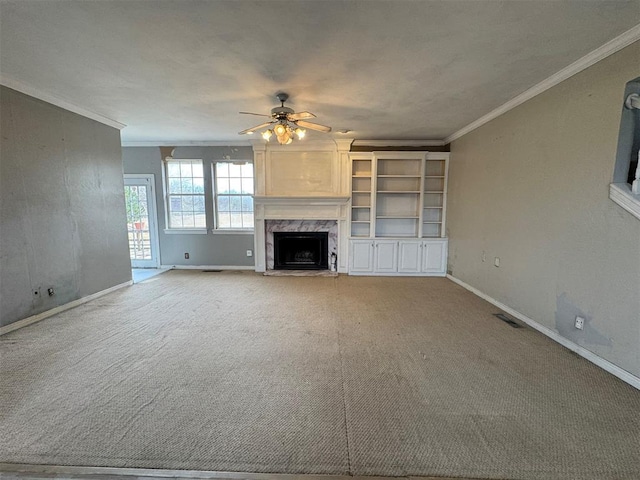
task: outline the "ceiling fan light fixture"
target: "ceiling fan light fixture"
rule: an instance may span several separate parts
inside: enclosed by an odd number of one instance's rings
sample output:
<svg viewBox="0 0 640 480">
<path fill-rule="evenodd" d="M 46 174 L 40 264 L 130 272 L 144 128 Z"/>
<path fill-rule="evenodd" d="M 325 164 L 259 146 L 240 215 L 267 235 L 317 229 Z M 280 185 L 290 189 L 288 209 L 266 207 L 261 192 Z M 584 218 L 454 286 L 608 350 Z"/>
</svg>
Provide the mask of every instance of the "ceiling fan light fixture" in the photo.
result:
<svg viewBox="0 0 640 480">
<path fill-rule="evenodd" d="M 285 131 L 285 133 L 281 135 L 276 135 L 277 140 L 279 144 L 284 145 L 290 144 L 292 141 L 292 135 L 287 131 Z"/>
<path fill-rule="evenodd" d="M 274 127 L 274 131 L 277 136 L 281 136 L 285 134 L 287 131 L 287 130 L 286 126 L 281 123 Z"/>
<path fill-rule="evenodd" d="M 315 118 L 314 114 L 308 111 L 296 112 L 292 109 L 284 106 L 284 102 L 288 99 L 287 93 L 280 93 L 276 96 L 281 103 L 281 106 L 271 109 L 271 115 L 266 115 L 249 112 L 239 112 L 243 114 L 256 115 L 260 116 L 271 117 L 270 121 L 264 123 L 242 131 L 238 134 L 250 134 L 265 127 L 270 128 L 260 134 L 265 141 L 269 142 L 274 133 L 279 144 L 284 145 L 291 144 L 295 136 L 299 140 L 303 139 L 306 135 L 306 129 L 309 129 L 326 133 L 331 132 L 331 127 L 309 122 L 304 119 Z"/>
</svg>

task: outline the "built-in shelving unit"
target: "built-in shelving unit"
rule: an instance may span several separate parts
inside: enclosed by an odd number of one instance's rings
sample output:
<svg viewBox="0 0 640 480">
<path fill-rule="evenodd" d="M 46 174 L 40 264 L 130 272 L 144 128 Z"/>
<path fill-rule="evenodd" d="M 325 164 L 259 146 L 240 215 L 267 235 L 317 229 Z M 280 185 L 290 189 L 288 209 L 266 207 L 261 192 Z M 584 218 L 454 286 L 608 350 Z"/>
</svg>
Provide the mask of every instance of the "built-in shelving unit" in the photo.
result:
<svg viewBox="0 0 640 480">
<path fill-rule="evenodd" d="M 398 237 L 417 237 L 419 229 L 419 218 L 422 169 L 423 157 L 414 155 L 402 156 L 390 155 L 382 155 L 378 156 L 374 154 L 375 166 L 375 237 L 379 238 Z"/>
<path fill-rule="evenodd" d="M 410 152 L 351 153 L 352 173 L 351 236 L 373 238 L 443 238 L 444 234 L 448 153 Z"/>
<path fill-rule="evenodd" d="M 373 161 L 370 156 L 365 156 L 359 157 L 356 155 L 351 158 L 351 186 L 352 190 L 351 207 L 351 237 L 369 237 L 371 234 L 371 225 L 372 169 Z"/>
<path fill-rule="evenodd" d="M 447 174 L 449 154 L 445 152 L 386 151 L 382 152 L 355 152 L 350 154 L 352 168 L 350 274 L 373 274 L 444 275 L 446 271 L 447 240 L 445 234 Z"/>
<path fill-rule="evenodd" d="M 445 203 L 446 187 L 447 159 L 427 158 L 425 162 L 424 189 L 422 221 L 422 237 L 444 237 Z"/>
</svg>

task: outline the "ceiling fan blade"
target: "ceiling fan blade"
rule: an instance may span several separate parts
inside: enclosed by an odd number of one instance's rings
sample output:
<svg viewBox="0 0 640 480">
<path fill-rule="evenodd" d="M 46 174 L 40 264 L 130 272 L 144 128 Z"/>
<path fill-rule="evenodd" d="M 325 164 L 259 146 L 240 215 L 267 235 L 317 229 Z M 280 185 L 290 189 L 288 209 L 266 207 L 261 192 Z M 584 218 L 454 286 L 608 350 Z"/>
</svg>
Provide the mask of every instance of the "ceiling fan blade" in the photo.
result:
<svg viewBox="0 0 640 480">
<path fill-rule="evenodd" d="M 275 122 L 266 122 L 264 123 L 239 132 L 239 134 L 249 134 L 254 132 L 254 131 L 270 125 Z"/>
<path fill-rule="evenodd" d="M 318 124 L 307 122 L 303 120 L 301 120 L 296 122 L 299 126 L 313 130 L 320 131 L 326 133 L 330 132 L 331 131 L 331 127 L 326 126 Z"/>
<path fill-rule="evenodd" d="M 316 117 L 313 113 L 306 111 L 303 112 L 293 113 L 287 115 L 288 120 L 293 121 L 301 120 L 303 119 L 314 118 Z"/>
<path fill-rule="evenodd" d="M 245 114 L 258 116 L 271 117 L 271 115 L 260 114 L 251 112 L 239 112 L 239 114 Z"/>
</svg>

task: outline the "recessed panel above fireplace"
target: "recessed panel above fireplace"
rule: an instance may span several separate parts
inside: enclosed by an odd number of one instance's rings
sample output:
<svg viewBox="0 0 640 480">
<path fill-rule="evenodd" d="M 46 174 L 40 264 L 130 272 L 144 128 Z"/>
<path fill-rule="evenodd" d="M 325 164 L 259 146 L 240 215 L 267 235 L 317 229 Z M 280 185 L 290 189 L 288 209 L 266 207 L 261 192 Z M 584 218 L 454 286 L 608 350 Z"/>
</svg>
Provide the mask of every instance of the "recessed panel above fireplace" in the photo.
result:
<svg viewBox="0 0 640 480">
<path fill-rule="evenodd" d="M 273 232 L 274 242 L 274 269 L 301 270 L 324 270 L 328 269 L 328 232 Z"/>
</svg>

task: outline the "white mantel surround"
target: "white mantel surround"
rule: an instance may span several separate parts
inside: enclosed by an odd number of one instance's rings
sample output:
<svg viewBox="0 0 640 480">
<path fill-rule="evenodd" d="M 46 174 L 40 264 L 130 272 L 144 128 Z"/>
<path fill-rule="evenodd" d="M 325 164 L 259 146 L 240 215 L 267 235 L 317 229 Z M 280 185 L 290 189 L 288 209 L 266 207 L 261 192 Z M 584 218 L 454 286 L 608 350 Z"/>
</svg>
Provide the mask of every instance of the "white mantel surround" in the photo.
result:
<svg viewBox="0 0 640 480">
<path fill-rule="evenodd" d="M 264 272 L 267 268 L 266 246 L 267 242 L 266 233 L 266 222 L 270 220 L 305 221 L 319 220 L 320 221 L 329 220 L 337 222 L 337 240 L 336 251 L 338 263 L 338 273 L 348 273 L 348 207 L 349 197 L 294 197 L 254 196 L 255 236 L 255 264 L 257 272 Z"/>
<path fill-rule="evenodd" d="M 265 272 L 267 268 L 266 253 L 266 220 L 308 221 L 325 220 L 337 222 L 337 265 L 339 273 L 348 273 L 348 230 L 350 194 L 349 151 L 352 139 L 313 142 L 301 141 L 285 146 L 275 145 L 257 141 L 253 144 L 254 154 L 255 189 L 254 202 L 255 234 L 254 233 L 255 267 L 256 272 Z"/>
</svg>

